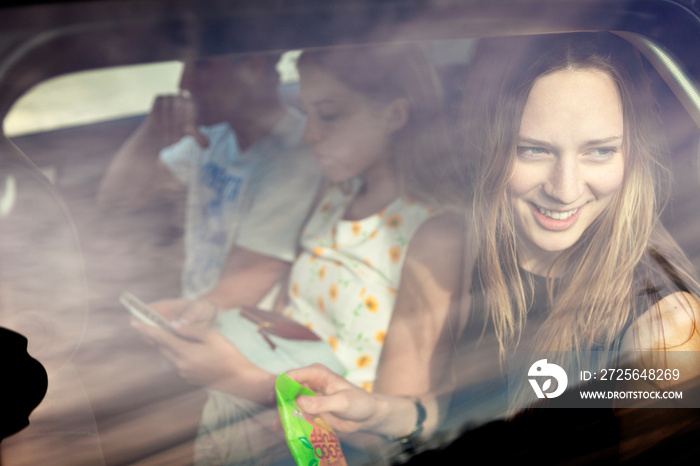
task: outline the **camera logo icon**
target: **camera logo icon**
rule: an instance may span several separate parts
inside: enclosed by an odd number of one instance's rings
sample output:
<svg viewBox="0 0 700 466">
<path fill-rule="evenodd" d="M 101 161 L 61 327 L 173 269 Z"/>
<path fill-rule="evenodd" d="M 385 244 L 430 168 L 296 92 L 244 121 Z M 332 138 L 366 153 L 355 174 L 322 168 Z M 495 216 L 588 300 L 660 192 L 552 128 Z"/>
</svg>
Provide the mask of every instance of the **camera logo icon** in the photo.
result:
<svg viewBox="0 0 700 466">
<path fill-rule="evenodd" d="M 547 359 L 541 359 L 532 364 L 528 372 L 528 377 L 532 377 L 547 378 L 541 386 L 536 378 L 529 378 L 528 380 L 538 398 L 555 398 L 561 395 L 566 389 L 568 382 L 568 378 L 566 373 L 559 365 L 551 363 L 547 363 Z M 554 391 L 548 392 L 552 385 L 552 378 L 558 382 Z"/>
</svg>

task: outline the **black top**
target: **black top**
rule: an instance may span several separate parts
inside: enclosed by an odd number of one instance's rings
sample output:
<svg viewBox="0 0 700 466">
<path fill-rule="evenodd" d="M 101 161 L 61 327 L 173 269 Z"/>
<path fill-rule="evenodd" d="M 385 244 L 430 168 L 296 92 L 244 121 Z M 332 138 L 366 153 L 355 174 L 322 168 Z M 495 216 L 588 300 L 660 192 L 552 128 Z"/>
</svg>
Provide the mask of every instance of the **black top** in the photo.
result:
<svg viewBox="0 0 700 466">
<path fill-rule="evenodd" d="M 444 448 L 426 451 L 411 459 L 407 464 L 452 464 L 457 458 L 462 463 L 484 458 L 490 464 L 520 464 L 531 461 L 540 464 L 581 463 L 619 463 L 618 447 L 620 442 L 620 415 L 616 416 L 608 400 L 602 409 L 528 409 L 507 420 L 486 417 L 479 420 L 477 415 L 493 413 L 507 406 L 507 391 L 506 378 L 491 371 L 485 381 L 477 377 L 478 383 L 467 383 L 465 388 L 454 395 L 451 406 L 464 420 L 476 413 L 476 420 L 463 425 L 463 433 L 453 442 Z M 639 435 L 657 428 L 663 419 L 687 418 L 688 422 L 684 428 L 635 457 L 635 461 L 660 460 L 665 464 L 696 458 L 700 448 L 699 436 L 700 428 L 699 410 L 650 408 L 635 410 L 627 416 L 633 424 L 639 423 Z M 493 334 L 493 325 L 485 311 L 484 295 L 476 272 L 472 282 L 472 315 L 463 335 L 460 351 L 465 351 L 462 364 L 457 367 L 458 377 L 478 365 L 498 367 L 498 347 Z M 688 291 L 677 275 L 667 273 L 663 258 L 654 257 L 652 250 L 651 256 L 654 263 L 661 266 L 653 273 L 666 276 L 643 285 L 637 295 L 637 312 L 644 312 L 648 305 L 676 291 Z M 534 329 L 547 318 L 551 309 L 547 294 L 547 279 L 520 269 L 525 284 L 532 279 L 533 286 L 526 297 L 532 304 L 527 313 L 527 323 L 523 339 L 532 338 Z M 563 399 L 569 394 L 576 396 L 583 387 L 579 385 L 558 398 Z M 615 358 L 622 335 L 610 347 Z M 556 279 L 553 283 L 555 293 L 558 283 Z M 673 413 L 665 418 L 662 412 Z M 599 389 L 596 384 L 588 389 Z M 631 316 L 626 328 L 633 322 Z M 486 405 L 491 408 L 479 409 Z"/>
</svg>

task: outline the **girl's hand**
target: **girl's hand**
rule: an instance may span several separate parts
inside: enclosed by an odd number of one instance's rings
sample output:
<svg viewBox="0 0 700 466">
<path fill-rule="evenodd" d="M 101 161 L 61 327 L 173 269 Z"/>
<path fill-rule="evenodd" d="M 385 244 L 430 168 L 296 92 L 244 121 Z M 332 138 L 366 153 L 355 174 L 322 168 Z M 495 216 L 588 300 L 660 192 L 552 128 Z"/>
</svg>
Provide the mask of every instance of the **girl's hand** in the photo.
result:
<svg viewBox="0 0 700 466">
<path fill-rule="evenodd" d="M 174 330 L 183 337 L 175 335 L 168 331 L 142 322 L 132 317 L 131 325 L 148 339 L 155 343 L 162 354 L 175 365 L 181 376 L 192 384 L 220 389 L 224 389 L 234 381 L 245 377 L 246 370 L 253 366 L 237 348 L 217 331 L 197 325 L 184 325 L 179 320 L 173 322 Z"/>
</svg>

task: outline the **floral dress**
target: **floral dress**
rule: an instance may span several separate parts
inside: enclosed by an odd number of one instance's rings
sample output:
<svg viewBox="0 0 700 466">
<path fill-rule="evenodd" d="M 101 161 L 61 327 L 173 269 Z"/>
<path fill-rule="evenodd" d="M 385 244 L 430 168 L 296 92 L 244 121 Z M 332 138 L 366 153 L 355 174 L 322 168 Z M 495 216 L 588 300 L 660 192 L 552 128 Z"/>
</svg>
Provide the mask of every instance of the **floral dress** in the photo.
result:
<svg viewBox="0 0 700 466">
<path fill-rule="evenodd" d="M 362 220 L 352 221 L 342 219 L 348 205 L 355 195 L 360 185 L 356 179 L 349 194 L 337 187 L 330 189 L 318 205 L 302 234 L 302 252 L 294 264 L 289 283 L 290 304 L 284 312 L 287 316 L 306 325 L 330 345 L 346 368 L 345 378 L 371 392 L 379 360 L 399 288 L 402 268 L 410 241 L 417 229 L 430 215 L 429 209 L 404 197 L 397 198 L 383 210 Z"/>
</svg>

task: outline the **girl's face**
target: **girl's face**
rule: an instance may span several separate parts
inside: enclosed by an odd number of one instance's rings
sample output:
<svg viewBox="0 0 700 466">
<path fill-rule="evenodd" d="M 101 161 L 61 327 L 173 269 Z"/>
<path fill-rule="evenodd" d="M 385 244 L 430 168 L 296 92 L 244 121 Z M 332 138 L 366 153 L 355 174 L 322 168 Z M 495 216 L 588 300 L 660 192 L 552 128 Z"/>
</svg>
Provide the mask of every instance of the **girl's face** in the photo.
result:
<svg viewBox="0 0 700 466">
<path fill-rule="evenodd" d="M 300 68 L 300 96 L 301 106 L 307 115 L 306 127 L 303 135 L 304 141 L 313 146 L 313 152 L 327 179 L 334 182 L 340 182 L 356 176 L 388 160 L 388 156 L 391 133 L 397 129 L 392 123 L 391 112 L 391 104 L 378 108 L 376 103 L 371 103 L 366 96 L 348 87 L 321 67 L 308 63 Z"/>
<path fill-rule="evenodd" d="M 523 267 L 532 271 L 544 271 L 559 253 L 575 244 L 583 233 L 608 206 L 622 184 L 625 170 L 625 155 L 623 151 L 623 117 L 621 100 L 615 83 L 607 73 L 592 68 L 586 69 L 557 71 L 540 78 L 534 83 L 525 106 L 519 133 L 514 173 L 508 183 L 519 246 L 524 246 L 521 256 Z"/>
</svg>

